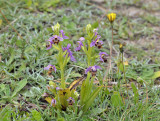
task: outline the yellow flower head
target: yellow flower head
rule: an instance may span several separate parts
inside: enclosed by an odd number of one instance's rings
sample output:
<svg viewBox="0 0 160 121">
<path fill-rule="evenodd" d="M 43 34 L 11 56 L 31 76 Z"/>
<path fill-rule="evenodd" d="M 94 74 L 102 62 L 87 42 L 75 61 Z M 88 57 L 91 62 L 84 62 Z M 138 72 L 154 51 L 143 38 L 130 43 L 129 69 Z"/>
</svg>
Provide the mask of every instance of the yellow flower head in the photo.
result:
<svg viewBox="0 0 160 121">
<path fill-rule="evenodd" d="M 112 23 L 116 18 L 116 14 L 115 13 L 111 13 L 107 15 L 108 20 Z"/>
<path fill-rule="evenodd" d="M 123 48 L 123 46 L 120 42 L 119 48 Z"/>
</svg>

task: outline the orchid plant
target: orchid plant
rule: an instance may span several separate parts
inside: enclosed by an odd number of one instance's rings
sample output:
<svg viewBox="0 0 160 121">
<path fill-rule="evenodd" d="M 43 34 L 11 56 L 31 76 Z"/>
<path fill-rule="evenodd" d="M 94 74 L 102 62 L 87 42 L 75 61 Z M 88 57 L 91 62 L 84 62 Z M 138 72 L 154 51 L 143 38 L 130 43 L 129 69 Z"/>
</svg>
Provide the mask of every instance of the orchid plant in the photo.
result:
<svg viewBox="0 0 160 121">
<path fill-rule="evenodd" d="M 103 41 L 100 40 L 101 36 L 98 34 L 98 30 L 97 28 L 93 28 L 91 24 L 88 24 L 86 27 L 86 33 L 87 33 L 86 37 L 81 37 L 79 40 L 81 41 L 77 41 L 78 45 L 76 49 L 74 50 L 78 51 L 83 50 L 87 57 L 87 61 L 88 67 L 85 72 L 86 75 L 87 73 L 87 77 L 85 81 L 84 80 L 81 87 L 80 98 L 80 104 L 82 108 L 83 111 L 86 111 L 92 103 L 102 88 L 101 86 L 97 88 L 93 91 L 93 86 L 94 80 L 96 76 L 97 71 L 100 69 L 102 69 L 100 66 L 96 65 L 96 59 L 99 58 L 101 62 L 107 62 L 108 54 L 104 52 L 96 53 L 96 49 L 98 49 L 102 48 L 103 44 Z"/>
<path fill-rule="evenodd" d="M 65 67 L 70 60 L 74 62 L 76 62 L 76 61 L 70 48 L 72 44 L 68 44 L 67 47 L 63 47 L 63 42 L 65 39 L 69 39 L 65 34 L 63 30 L 60 30 L 60 25 L 57 23 L 56 25 L 52 27 L 53 31 L 54 31 L 54 35 L 47 40 L 48 44 L 46 47 L 47 49 L 48 50 L 52 48 L 56 49 L 59 53 L 55 56 L 57 60 L 57 66 L 49 64 L 48 66 L 43 69 L 48 70 L 48 75 L 52 75 L 52 72 L 58 72 L 55 70 L 59 69 L 60 71 L 61 76 L 60 87 L 58 86 L 52 81 L 49 82 L 49 86 L 47 87 L 51 94 L 47 93 L 44 94 L 45 100 L 49 102 L 51 106 L 61 110 L 65 110 L 70 107 L 78 103 L 80 104 L 80 109 L 85 112 L 90 106 L 93 102 L 102 88 L 102 86 L 98 87 L 97 88 L 93 90 L 94 82 L 95 77 L 98 70 L 102 69 L 100 66 L 96 65 L 96 61 L 97 57 L 101 61 L 105 63 L 107 62 L 107 60 L 108 54 L 104 52 L 96 53 L 95 49 L 99 49 L 102 48 L 104 42 L 100 41 L 101 36 L 98 33 L 98 29 L 93 28 L 91 24 L 86 25 L 86 33 L 87 33 L 86 37 L 80 37 L 79 41 L 77 41 L 78 45 L 74 50 L 77 52 L 83 50 L 86 55 L 87 59 L 87 65 L 88 67 L 85 72 L 86 76 L 72 82 L 68 88 L 66 86 L 64 73 L 65 71 Z M 79 83 L 82 82 L 81 90 L 80 91 L 80 96 L 76 90 L 77 85 L 81 84 Z M 78 101 L 78 97 L 80 97 L 80 101 Z"/>
</svg>

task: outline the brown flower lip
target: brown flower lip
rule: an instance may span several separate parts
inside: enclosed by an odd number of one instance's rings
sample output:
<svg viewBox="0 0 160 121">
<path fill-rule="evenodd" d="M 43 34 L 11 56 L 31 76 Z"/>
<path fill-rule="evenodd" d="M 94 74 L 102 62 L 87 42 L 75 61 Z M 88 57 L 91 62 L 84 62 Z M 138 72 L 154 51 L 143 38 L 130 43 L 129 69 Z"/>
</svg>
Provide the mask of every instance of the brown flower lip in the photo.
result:
<svg viewBox="0 0 160 121">
<path fill-rule="evenodd" d="M 102 43 L 101 42 L 97 42 L 96 41 L 95 46 L 99 48 L 98 49 L 102 48 Z"/>
<path fill-rule="evenodd" d="M 102 55 L 102 58 L 104 62 L 107 62 L 107 58 L 108 59 L 106 55 Z"/>
<path fill-rule="evenodd" d="M 52 41 L 54 44 L 58 44 L 60 41 L 56 36 Z"/>
</svg>

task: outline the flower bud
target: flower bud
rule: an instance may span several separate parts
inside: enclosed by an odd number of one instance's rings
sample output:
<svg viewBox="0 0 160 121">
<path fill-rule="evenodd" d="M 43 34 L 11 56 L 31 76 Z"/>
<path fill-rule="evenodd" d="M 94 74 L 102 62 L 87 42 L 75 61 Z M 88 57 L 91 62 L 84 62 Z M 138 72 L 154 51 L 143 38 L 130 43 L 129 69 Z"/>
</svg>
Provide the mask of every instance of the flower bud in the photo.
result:
<svg viewBox="0 0 160 121">
<path fill-rule="evenodd" d="M 92 32 L 92 28 L 91 24 L 88 24 L 86 27 L 87 34 L 90 34 Z"/>
<path fill-rule="evenodd" d="M 112 21 L 113 23 L 116 18 L 116 14 L 115 13 L 111 13 L 107 15 L 108 20 L 112 23 Z"/>
<path fill-rule="evenodd" d="M 56 25 L 52 27 L 53 31 L 54 29 L 55 35 L 58 35 L 60 30 L 60 24 L 58 22 Z"/>
<path fill-rule="evenodd" d="M 123 46 L 120 42 L 119 49 L 122 54 L 124 50 L 123 51 Z"/>
</svg>

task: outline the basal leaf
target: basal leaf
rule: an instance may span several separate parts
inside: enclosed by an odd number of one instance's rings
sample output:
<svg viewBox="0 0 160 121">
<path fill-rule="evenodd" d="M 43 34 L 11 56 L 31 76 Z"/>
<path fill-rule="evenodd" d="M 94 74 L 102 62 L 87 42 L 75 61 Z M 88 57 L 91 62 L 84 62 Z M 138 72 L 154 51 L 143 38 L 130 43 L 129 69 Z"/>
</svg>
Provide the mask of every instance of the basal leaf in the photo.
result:
<svg viewBox="0 0 160 121">
<path fill-rule="evenodd" d="M 135 103 L 137 103 L 139 99 L 139 97 L 138 90 L 133 82 L 132 81 L 131 86 L 133 90 L 134 95 L 134 99 Z"/>
<path fill-rule="evenodd" d="M 41 114 L 41 113 L 35 110 L 34 110 L 31 112 L 35 121 L 43 121 Z"/>
<path fill-rule="evenodd" d="M 97 89 L 93 91 L 93 92 L 89 97 L 88 95 L 88 99 L 89 100 L 85 101 L 85 105 L 83 106 L 83 110 L 84 112 L 87 111 L 88 108 L 90 107 L 94 100 L 97 96 L 101 90 L 102 88 L 103 87 L 98 87 Z"/>
<path fill-rule="evenodd" d="M 27 83 L 27 79 L 24 79 L 20 81 L 17 85 L 12 95 L 13 98 Z"/>
<path fill-rule="evenodd" d="M 118 107 L 124 106 L 123 105 L 122 99 L 119 92 L 115 91 L 112 96 L 111 99 L 111 103 L 112 101 L 113 106 Z"/>
</svg>

